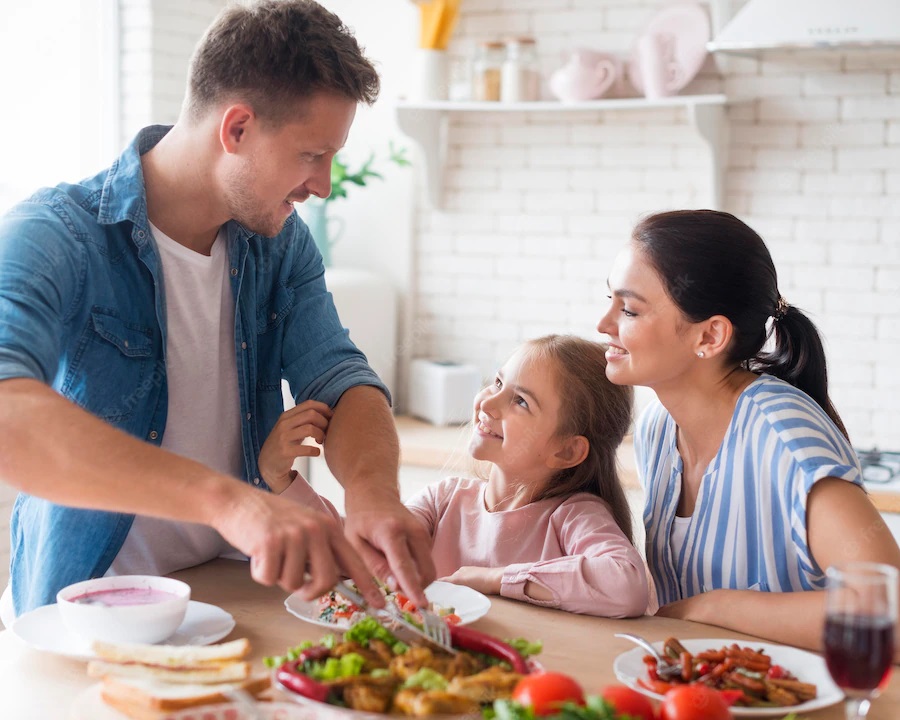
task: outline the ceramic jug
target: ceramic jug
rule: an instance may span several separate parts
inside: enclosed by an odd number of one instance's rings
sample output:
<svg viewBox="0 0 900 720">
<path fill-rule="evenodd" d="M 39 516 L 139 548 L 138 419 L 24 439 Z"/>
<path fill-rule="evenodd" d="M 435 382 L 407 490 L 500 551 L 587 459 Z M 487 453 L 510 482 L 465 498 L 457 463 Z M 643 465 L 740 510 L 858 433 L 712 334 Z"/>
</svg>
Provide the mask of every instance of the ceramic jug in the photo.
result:
<svg viewBox="0 0 900 720">
<path fill-rule="evenodd" d="M 549 83 L 551 92 L 563 102 L 576 102 L 599 98 L 611 88 L 616 81 L 619 69 L 619 62 L 613 55 L 586 50 L 577 50 L 570 55 L 566 64 L 552 74 Z"/>
</svg>

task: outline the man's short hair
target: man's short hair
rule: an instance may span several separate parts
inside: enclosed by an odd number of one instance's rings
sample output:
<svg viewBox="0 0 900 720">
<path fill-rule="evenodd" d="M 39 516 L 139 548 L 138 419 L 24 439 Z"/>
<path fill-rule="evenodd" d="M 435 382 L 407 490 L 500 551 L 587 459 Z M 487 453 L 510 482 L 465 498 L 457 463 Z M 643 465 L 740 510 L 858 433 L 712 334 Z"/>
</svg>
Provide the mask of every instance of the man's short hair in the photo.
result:
<svg viewBox="0 0 900 720">
<path fill-rule="evenodd" d="M 321 91 L 332 92 L 356 101 L 372 104 L 380 91 L 378 74 L 349 30 L 338 17 L 312 0 L 259 0 L 249 5 L 234 5 L 227 8 L 218 16 L 199 43 L 191 60 L 186 101 L 187 116 L 194 120 L 201 118 L 210 108 L 223 101 L 238 100 L 249 103 L 262 119 L 281 123 L 298 113 L 298 103 Z"/>
</svg>

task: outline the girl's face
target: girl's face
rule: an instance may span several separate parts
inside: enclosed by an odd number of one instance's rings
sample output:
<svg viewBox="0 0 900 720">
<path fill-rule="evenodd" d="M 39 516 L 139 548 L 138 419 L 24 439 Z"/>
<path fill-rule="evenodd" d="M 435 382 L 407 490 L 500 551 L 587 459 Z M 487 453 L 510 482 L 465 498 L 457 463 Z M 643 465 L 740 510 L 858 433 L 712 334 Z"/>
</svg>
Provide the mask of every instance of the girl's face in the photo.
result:
<svg viewBox="0 0 900 720">
<path fill-rule="evenodd" d="M 698 360 L 694 350 L 696 332 L 669 296 L 659 276 L 634 243 L 630 243 L 617 256 L 608 279 L 611 302 L 609 308 L 597 325 L 598 332 L 608 335 L 607 367 L 605 372 L 610 381 L 622 385 L 638 385 L 659 388 L 673 381 L 695 366 Z"/>
<path fill-rule="evenodd" d="M 515 353 L 497 373 L 495 380 L 476 395 L 474 402 L 474 430 L 469 449 L 474 458 L 491 462 L 507 476 L 521 482 L 533 479 L 538 482 L 546 479 L 549 471 L 553 466 L 553 457 L 563 444 L 556 436 L 560 421 L 561 404 L 559 391 L 556 386 L 556 373 L 549 360 L 536 356 L 525 347 Z"/>
</svg>

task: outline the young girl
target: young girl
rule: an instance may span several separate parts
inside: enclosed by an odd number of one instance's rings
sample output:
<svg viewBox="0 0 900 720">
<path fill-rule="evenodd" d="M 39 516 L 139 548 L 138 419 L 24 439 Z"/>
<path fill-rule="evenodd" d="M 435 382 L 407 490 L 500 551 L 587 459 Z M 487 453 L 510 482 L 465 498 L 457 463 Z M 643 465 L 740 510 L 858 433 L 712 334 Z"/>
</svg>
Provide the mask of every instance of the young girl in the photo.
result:
<svg viewBox="0 0 900 720">
<path fill-rule="evenodd" d="M 846 561 L 882 562 L 900 567 L 900 549 L 862 489 L 861 471 L 841 420 L 828 397 L 825 357 L 819 334 L 810 320 L 780 294 L 771 257 L 759 235 L 732 214 L 703 210 L 661 213 L 642 220 L 614 264 L 608 280 L 612 303 L 597 329 L 609 336 L 607 375 L 615 384 L 650 386 L 660 399 L 643 413 L 635 432 L 635 447 L 646 500 L 647 559 L 657 590 L 662 615 L 706 623 L 819 650 L 824 619 L 824 595 L 823 590 L 827 566 Z"/>
<path fill-rule="evenodd" d="M 477 394 L 474 401 L 474 429 L 469 449 L 473 458 L 491 463 L 488 480 L 452 477 L 430 486 L 405 503 L 422 520 L 433 539 L 433 557 L 439 577 L 484 592 L 578 613 L 612 617 L 643 615 L 649 599 L 643 561 L 631 542 L 631 515 L 616 470 L 616 451 L 630 425 L 632 390 L 611 384 L 603 375 L 605 346 L 577 338 L 551 335 L 527 343 L 507 361 L 492 383 Z"/>
</svg>

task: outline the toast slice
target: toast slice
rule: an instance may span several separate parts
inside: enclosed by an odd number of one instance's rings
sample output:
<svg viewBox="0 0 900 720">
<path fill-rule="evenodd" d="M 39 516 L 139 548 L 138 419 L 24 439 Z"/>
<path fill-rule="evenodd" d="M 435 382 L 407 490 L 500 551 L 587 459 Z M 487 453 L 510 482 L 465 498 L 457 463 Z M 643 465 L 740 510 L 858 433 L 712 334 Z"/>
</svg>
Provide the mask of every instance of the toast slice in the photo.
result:
<svg viewBox="0 0 900 720">
<path fill-rule="evenodd" d="M 157 720 L 174 711 L 211 704 L 230 701 L 228 693 L 237 688 L 257 697 L 270 686 L 269 676 L 259 676 L 233 683 L 204 684 L 194 683 L 173 684 L 154 679 L 107 676 L 103 681 L 101 696 L 105 703 L 134 720 Z"/>
<path fill-rule="evenodd" d="M 191 645 L 182 646 L 135 644 L 124 643 L 94 642 L 92 648 L 97 657 L 110 662 L 129 663 L 139 662 L 148 665 L 187 668 L 196 667 L 211 663 L 220 664 L 227 661 L 242 659 L 250 652 L 250 645 L 246 637 L 235 641 L 205 646 Z"/>
<path fill-rule="evenodd" d="M 250 674 L 250 664 L 242 661 L 233 661 L 222 663 L 211 663 L 190 667 L 173 667 L 131 662 L 120 663 L 101 661 L 90 661 L 88 665 L 88 676 L 101 678 L 109 676 L 154 679 L 177 684 L 217 683 L 239 682 L 248 678 Z"/>
</svg>

